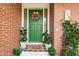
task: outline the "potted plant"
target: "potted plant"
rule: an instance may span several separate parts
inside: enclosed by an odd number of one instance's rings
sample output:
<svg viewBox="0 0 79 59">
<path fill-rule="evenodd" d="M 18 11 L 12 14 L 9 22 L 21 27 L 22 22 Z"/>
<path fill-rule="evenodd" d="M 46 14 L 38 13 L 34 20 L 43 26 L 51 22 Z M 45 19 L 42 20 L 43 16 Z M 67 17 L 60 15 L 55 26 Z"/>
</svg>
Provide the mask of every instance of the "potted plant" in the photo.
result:
<svg viewBox="0 0 79 59">
<path fill-rule="evenodd" d="M 27 34 L 25 29 L 24 28 L 23 26 L 20 32 L 20 40 L 21 48 L 24 48 L 22 49 L 26 48 L 26 43 L 27 39 L 26 35 L 27 37 L 26 33 Z"/>
<path fill-rule="evenodd" d="M 48 54 L 51 56 L 55 56 L 56 52 L 55 48 L 51 47 L 49 48 L 48 49 Z"/>
<path fill-rule="evenodd" d="M 43 38 L 44 38 L 43 42 L 45 46 L 46 50 L 47 49 L 51 47 L 51 36 L 50 38 L 49 33 L 48 35 L 46 30 L 44 34 L 43 32 Z"/>
<path fill-rule="evenodd" d="M 22 51 L 20 48 L 14 48 L 13 50 L 13 54 L 16 56 L 20 56 L 20 55 Z"/>
</svg>

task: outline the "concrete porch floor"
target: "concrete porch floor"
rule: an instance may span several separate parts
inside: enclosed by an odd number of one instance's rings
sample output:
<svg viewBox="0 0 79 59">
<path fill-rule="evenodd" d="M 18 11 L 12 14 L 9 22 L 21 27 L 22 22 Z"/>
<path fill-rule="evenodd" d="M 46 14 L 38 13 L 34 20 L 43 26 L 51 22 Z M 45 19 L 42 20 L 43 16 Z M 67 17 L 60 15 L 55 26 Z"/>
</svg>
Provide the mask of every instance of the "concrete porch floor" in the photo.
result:
<svg viewBox="0 0 79 59">
<path fill-rule="evenodd" d="M 37 44 L 39 45 L 35 44 L 26 44 L 26 48 L 24 48 L 23 47 L 22 52 L 20 56 L 48 56 L 48 53 L 45 48 L 43 44 Z M 20 48 L 22 48 L 21 46 Z"/>
</svg>

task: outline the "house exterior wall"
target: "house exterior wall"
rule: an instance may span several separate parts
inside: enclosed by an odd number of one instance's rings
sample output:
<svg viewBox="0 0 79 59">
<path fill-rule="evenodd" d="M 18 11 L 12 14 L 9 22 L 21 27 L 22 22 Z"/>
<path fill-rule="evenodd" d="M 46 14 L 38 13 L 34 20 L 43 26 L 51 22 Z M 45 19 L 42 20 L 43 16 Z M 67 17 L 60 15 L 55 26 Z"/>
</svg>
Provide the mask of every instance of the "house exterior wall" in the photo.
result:
<svg viewBox="0 0 79 59">
<path fill-rule="evenodd" d="M 14 4 L 10 3 L 12 4 L 0 4 L 0 56 L 8 56 L 12 55 L 12 49 L 20 46 L 19 43 L 20 29 L 21 23 L 20 25 L 21 21 L 21 4 Z"/>
<path fill-rule="evenodd" d="M 70 4 L 72 3 L 68 4 L 63 4 L 65 3 L 61 4 L 54 4 L 54 45 L 57 50 L 56 52 L 58 53 L 55 55 L 60 55 L 61 53 L 62 47 L 63 49 L 62 44 L 62 38 L 63 32 L 61 24 L 62 23 L 61 20 L 64 20 L 64 11 L 65 9 L 69 9 L 70 11 L 70 21 L 72 21 L 72 23 L 75 19 L 78 23 L 79 21 L 79 4 L 75 3 L 77 4 Z M 52 20 L 53 20 L 53 19 L 52 18 Z M 53 24 L 52 23 L 52 25 L 53 25 Z"/>
<path fill-rule="evenodd" d="M 4 56 L 5 55 L 10 56 L 8 55 L 12 55 L 12 49 L 16 47 L 17 47 L 21 46 L 19 44 L 19 39 L 20 33 L 19 29 L 20 31 L 21 21 L 21 4 L 0 4 L 0 56 L 3 55 Z M 65 3 L 61 4 L 56 4 L 58 3 L 54 4 L 50 4 L 50 9 L 49 7 L 50 13 L 50 18 L 49 16 L 50 20 L 50 25 L 49 23 L 50 27 L 49 26 L 50 30 L 50 33 L 52 37 L 52 40 L 54 40 L 54 48 L 55 46 L 57 54 L 55 55 L 60 55 L 63 47 L 62 46 L 62 38 L 63 32 L 61 24 L 62 23 L 61 20 L 64 20 L 64 11 L 65 9 L 69 9 L 71 14 L 70 16 L 70 20 L 72 21 L 77 20 L 75 21 L 79 22 L 79 4 L 75 3 L 77 4 L 70 4 L 72 3 L 68 4 L 63 4 Z M 25 6 L 24 8 L 26 8 Z M 54 39 L 53 38 L 54 36 Z"/>
</svg>

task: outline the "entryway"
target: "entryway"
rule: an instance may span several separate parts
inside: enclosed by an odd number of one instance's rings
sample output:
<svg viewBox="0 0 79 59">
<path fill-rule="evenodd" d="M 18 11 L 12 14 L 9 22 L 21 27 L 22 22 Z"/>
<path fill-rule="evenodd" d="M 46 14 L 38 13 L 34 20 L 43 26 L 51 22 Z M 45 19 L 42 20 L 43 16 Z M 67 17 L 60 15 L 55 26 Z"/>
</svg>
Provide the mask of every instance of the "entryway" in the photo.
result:
<svg viewBox="0 0 79 59">
<path fill-rule="evenodd" d="M 26 4 L 24 4 L 23 7 L 25 10 L 24 9 L 25 13 L 26 15 L 27 13 L 26 18 L 26 22 L 23 23 L 26 23 L 26 26 L 24 26 L 27 30 L 27 38 L 26 47 L 23 51 L 21 55 L 24 56 L 22 55 L 27 56 L 29 55 L 30 56 L 47 56 L 48 54 L 46 50 L 44 45 L 43 44 L 42 40 L 43 40 L 42 34 L 44 33 L 47 28 L 48 31 L 48 26 L 49 22 L 47 25 L 48 15 L 48 9 L 47 5 L 49 4 L 28 4 L 30 5 Z M 24 5 L 27 5 L 29 6 L 26 8 L 25 9 L 26 6 Z M 36 6 L 37 5 L 37 7 L 34 7 L 34 5 Z"/>
<path fill-rule="evenodd" d="M 27 42 L 28 40 L 26 48 L 27 51 L 31 51 L 34 52 L 35 51 L 36 52 L 41 51 L 45 51 L 45 48 L 42 41 L 43 39 L 42 35 L 44 31 L 45 28 L 42 27 L 46 26 L 42 24 L 44 24 L 44 9 L 40 9 L 38 8 L 32 9 L 33 8 L 29 9 L 28 8 L 28 13 L 27 14 L 28 18 L 27 23 L 28 21 L 27 26 L 28 27 L 27 32 L 28 39 Z"/>
</svg>

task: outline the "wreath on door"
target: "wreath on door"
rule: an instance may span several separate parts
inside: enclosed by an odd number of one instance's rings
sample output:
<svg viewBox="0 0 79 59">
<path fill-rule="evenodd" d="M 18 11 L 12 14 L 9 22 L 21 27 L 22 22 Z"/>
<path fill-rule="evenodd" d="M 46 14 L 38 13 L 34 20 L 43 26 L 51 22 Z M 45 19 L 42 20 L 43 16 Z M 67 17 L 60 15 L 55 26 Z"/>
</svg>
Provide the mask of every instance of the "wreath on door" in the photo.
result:
<svg viewBox="0 0 79 59">
<path fill-rule="evenodd" d="M 32 13 L 32 19 L 35 21 L 39 20 L 40 16 L 39 12 L 36 11 Z"/>
</svg>

